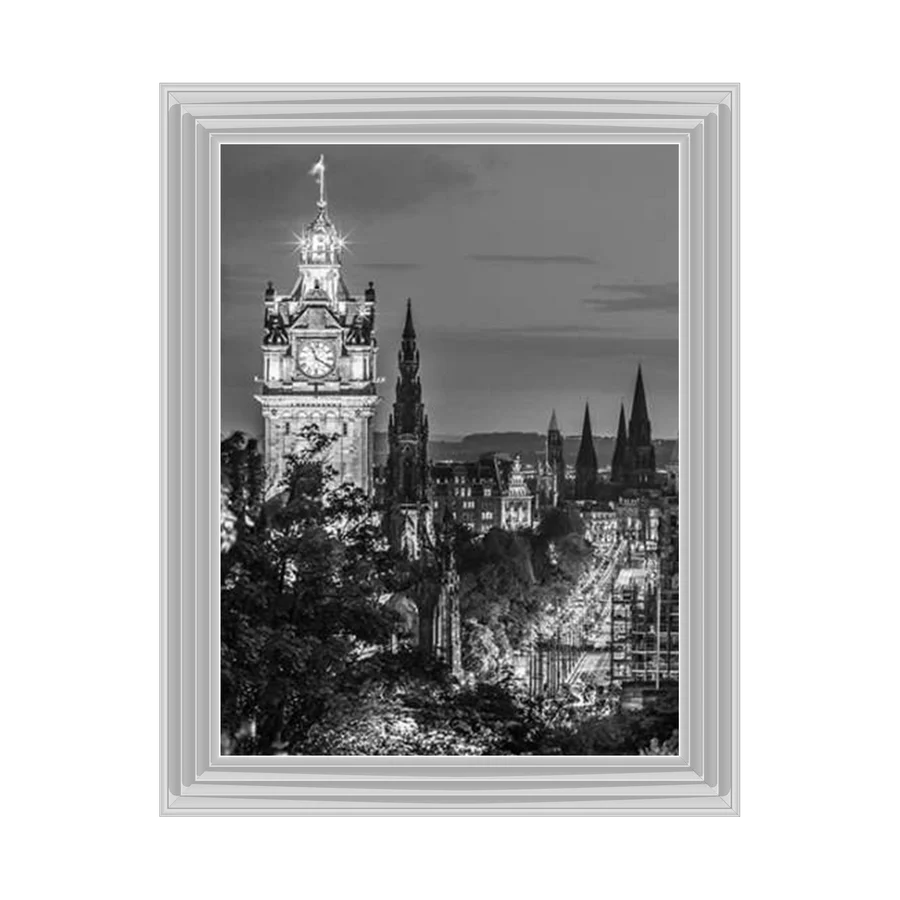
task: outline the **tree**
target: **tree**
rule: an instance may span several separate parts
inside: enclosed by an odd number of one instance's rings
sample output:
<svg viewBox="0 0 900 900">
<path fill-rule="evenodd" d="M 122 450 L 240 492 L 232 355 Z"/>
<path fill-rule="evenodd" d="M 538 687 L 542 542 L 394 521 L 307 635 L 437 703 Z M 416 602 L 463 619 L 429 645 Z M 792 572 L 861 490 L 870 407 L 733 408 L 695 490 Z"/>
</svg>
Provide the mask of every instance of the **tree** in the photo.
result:
<svg viewBox="0 0 900 900">
<path fill-rule="evenodd" d="M 652 738 L 649 747 L 639 751 L 639 755 L 646 756 L 671 756 L 678 755 L 678 731 L 676 728 L 669 737 L 661 745 L 657 737 Z"/>
<path fill-rule="evenodd" d="M 548 739 L 557 752 L 567 755 L 638 755 L 663 740 L 662 746 L 674 747 L 677 753 L 678 701 L 677 685 L 668 685 L 656 698 L 647 700 L 642 709 L 615 709 L 611 712 L 602 695 L 598 693 L 595 702 L 587 707 L 565 711 L 555 721 L 557 728 Z"/>
<path fill-rule="evenodd" d="M 554 540 L 571 534 L 584 535 L 585 531 L 585 525 L 576 507 L 570 504 L 563 507 L 557 506 L 546 509 L 543 513 L 537 529 L 540 535 L 550 540 Z"/>
<path fill-rule="evenodd" d="M 460 607 L 463 618 L 463 656 L 467 669 L 481 679 L 494 680 L 505 677 L 511 669 L 515 653 L 530 651 L 536 640 L 555 638 L 565 626 L 571 610 L 568 601 L 573 588 L 591 560 L 591 549 L 580 534 L 561 530 L 575 526 L 565 514 L 562 519 L 553 518 L 554 526 L 534 533 L 513 533 L 494 528 L 481 538 L 469 534 L 460 536 L 458 548 L 461 577 Z"/>
<path fill-rule="evenodd" d="M 284 481 L 275 497 L 264 500 L 262 466 L 256 444 L 236 435 L 222 442 L 222 470 L 228 485 L 227 507 L 235 517 L 236 538 L 222 556 L 222 603 L 221 610 L 223 743 L 228 751 L 246 753 L 300 752 L 309 729 L 326 715 L 351 705 L 373 668 L 366 660 L 384 651 L 395 617 L 378 602 L 392 567 L 380 525 L 364 493 L 348 485 L 333 485 L 333 473 L 323 460 L 331 440 L 312 427 L 304 436 L 307 449 L 289 461 Z"/>
<path fill-rule="evenodd" d="M 259 451 L 257 441 L 238 431 L 222 441 L 220 457 L 223 516 L 234 529 L 234 538 L 252 528 L 262 506 L 265 477 L 263 461 Z"/>
</svg>

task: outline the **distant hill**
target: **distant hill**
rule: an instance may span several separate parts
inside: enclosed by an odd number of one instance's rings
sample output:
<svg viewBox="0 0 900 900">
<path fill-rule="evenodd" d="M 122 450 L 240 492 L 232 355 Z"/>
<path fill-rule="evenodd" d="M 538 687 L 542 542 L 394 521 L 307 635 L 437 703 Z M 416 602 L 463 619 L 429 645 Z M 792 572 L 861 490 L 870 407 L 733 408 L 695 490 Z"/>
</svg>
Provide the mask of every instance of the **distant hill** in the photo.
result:
<svg viewBox="0 0 900 900">
<path fill-rule="evenodd" d="M 525 465 L 534 464 L 544 454 L 546 437 L 540 433 L 503 432 L 499 433 L 478 433 L 459 437 L 443 435 L 429 441 L 429 454 L 432 460 L 474 461 L 485 453 L 498 452 L 511 455 L 520 454 Z M 614 436 L 600 436 L 593 439 L 599 467 L 608 467 L 611 463 L 614 446 Z M 657 466 L 662 467 L 668 463 L 674 449 L 675 441 L 671 439 L 653 440 L 657 450 Z M 580 435 L 564 436 L 564 452 L 567 463 L 574 464 L 580 442 Z M 375 432 L 375 459 L 377 464 L 383 464 L 387 455 L 387 433 Z"/>
</svg>

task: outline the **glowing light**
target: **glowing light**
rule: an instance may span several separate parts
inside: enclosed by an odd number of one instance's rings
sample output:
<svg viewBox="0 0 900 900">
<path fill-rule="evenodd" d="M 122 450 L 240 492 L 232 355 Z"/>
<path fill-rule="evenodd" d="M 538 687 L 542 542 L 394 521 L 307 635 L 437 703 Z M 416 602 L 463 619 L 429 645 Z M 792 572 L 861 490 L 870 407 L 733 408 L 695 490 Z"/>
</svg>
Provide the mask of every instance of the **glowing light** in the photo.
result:
<svg viewBox="0 0 900 900">
<path fill-rule="evenodd" d="M 352 247 L 358 242 L 351 240 L 354 229 L 351 228 L 347 233 L 337 232 L 338 250 L 350 252 L 352 255 Z"/>
<path fill-rule="evenodd" d="M 336 246 L 339 251 L 349 251 L 351 244 L 348 233 L 348 235 L 337 233 L 335 238 Z"/>
</svg>

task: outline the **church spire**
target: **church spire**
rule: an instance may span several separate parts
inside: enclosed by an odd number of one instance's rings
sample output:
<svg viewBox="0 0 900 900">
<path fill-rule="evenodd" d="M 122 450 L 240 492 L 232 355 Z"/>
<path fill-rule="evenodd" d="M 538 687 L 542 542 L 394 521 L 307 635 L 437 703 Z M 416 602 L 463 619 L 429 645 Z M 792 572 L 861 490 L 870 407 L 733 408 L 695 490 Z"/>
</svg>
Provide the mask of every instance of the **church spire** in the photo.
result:
<svg viewBox="0 0 900 900">
<path fill-rule="evenodd" d="M 651 430 L 643 379 L 641 366 L 639 364 L 629 425 L 629 436 L 632 446 L 649 444 L 651 439 Z"/>
<path fill-rule="evenodd" d="M 620 407 L 616 439 L 611 466 L 611 481 L 615 483 L 624 481 L 629 465 L 629 450 L 624 403 L 620 403 Z"/>
<path fill-rule="evenodd" d="M 642 370 L 639 364 L 628 430 L 628 439 L 630 455 L 629 466 L 629 481 L 637 485 L 652 485 L 656 479 L 656 466 L 655 449 L 652 442 L 652 433 L 645 392 Z"/>
<path fill-rule="evenodd" d="M 591 423 L 590 418 L 589 406 L 586 402 L 585 408 L 581 441 L 576 462 L 577 465 L 593 463 L 596 464 L 596 456 L 594 448 Z"/>
<path fill-rule="evenodd" d="M 548 428 L 548 432 L 558 432 L 559 428 L 557 420 L 555 408 L 553 408 Z"/>
<path fill-rule="evenodd" d="M 576 499 L 592 499 L 597 485 L 597 460 L 593 440 L 590 418 L 589 407 L 586 402 L 581 441 L 576 460 Z"/>
</svg>

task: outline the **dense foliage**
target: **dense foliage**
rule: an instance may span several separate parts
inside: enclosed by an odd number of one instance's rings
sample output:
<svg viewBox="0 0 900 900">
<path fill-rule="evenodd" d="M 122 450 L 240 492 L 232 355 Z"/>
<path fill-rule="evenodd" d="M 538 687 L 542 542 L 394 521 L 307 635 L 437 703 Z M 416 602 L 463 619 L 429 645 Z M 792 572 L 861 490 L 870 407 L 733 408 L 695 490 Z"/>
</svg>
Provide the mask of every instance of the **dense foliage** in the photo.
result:
<svg viewBox="0 0 900 900">
<path fill-rule="evenodd" d="M 566 615 L 566 600 L 590 560 L 590 552 L 581 535 L 571 533 L 551 538 L 541 525 L 537 533 L 526 532 L 510 533 L 494 528 L 480 540 L 466 534 L 458 542 L 461 578 L 460 606 L 463 622 L 464 666 L 480 679 L 503 679 L 509 675 L 515 653 L 524 652 L 543 636 L 553 634 Z"/>
<path fill-rule="evenodd" d="M 330 440 L 311 429 L 306 436 L 309 449 L 291 461 L 279 491 L 267 502 L 263 465 L 257 444 L 238 432 L 222 441 L 221 677 L 223 752 L 245 754 L 460 755 L 638 753 L 677 752 L 677 707 L 672 700 L 651 711 L 620 711 L 615 698 L 588 690 L 552 699 L 529 697 L 511 677 L 511 656 L 562 615 L 563 601 L 585 566 L 586 548 L 575 523 L 554 514 L 533 533 L 511 534 L 496 529 L 480 540 L 461 528 L 455 535 L 460 568 L 464 679 L 453 678 L 443 665 L 390 643 L 398 621 L 382 599 L 411 576 L 408 564 L 392 555 L 380 525 L 380 517 L 365 494 L 349 486 L 334 487 L 325 459 Z"/>
<path fill-rule="evenodd" d="M 387 550 L 365 496 L 347 485 L 326 492 L 330 469 L 320 461 L 329 439 L 310 433 L 310 450 L 290 463 L 283 491 L 266 503 L 259 454 L 254 444 L 238 434 L 223 443 L 223 478 L 229 486 L 227 507 L 235 518 L 235 540 L 222 555 L 222 674 L 223 730 L 231 737 L 233 752 L 295 752 L 312 726 L 348 702 L 367 676 L 366 658 L 388 641 L 392 626 L 391 616 L 378 605 L 385 573 L 391 568 Z"/>
</svg>

